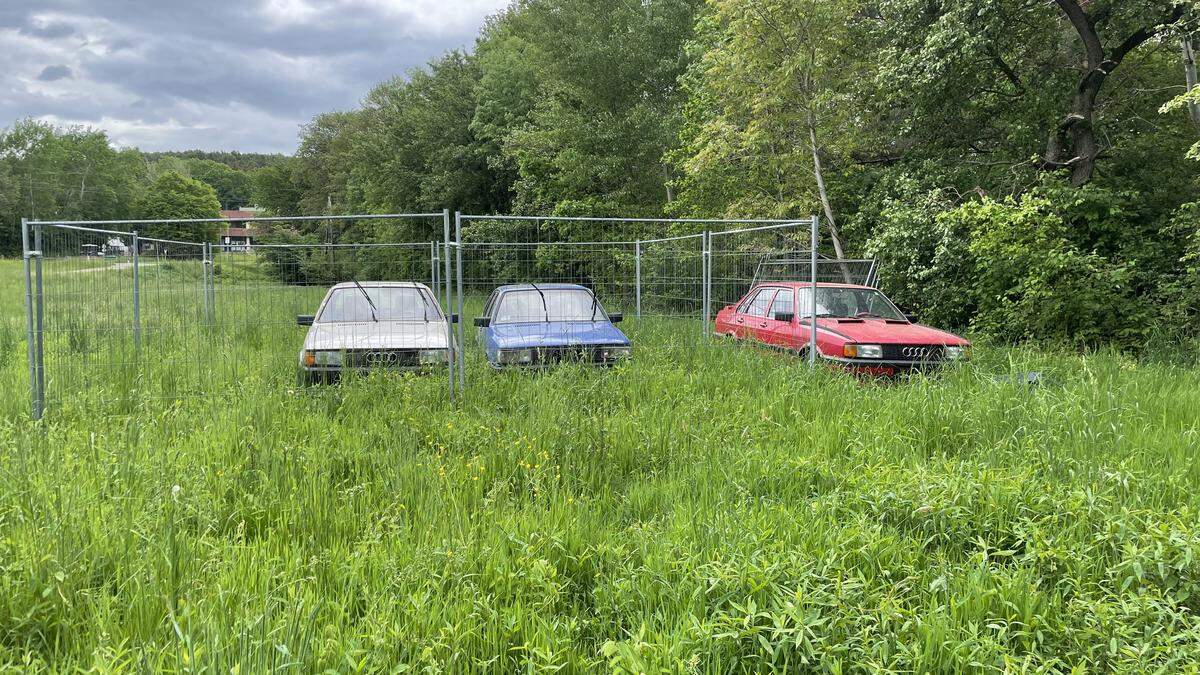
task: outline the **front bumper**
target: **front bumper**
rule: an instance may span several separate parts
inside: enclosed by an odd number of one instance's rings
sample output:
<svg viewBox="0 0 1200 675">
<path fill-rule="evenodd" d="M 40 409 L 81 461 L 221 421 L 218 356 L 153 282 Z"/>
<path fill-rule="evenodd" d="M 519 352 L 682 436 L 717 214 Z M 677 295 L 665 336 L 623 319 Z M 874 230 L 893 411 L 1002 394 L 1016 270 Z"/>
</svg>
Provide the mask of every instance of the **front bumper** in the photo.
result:
<svg viewBox="0 0 1200 675">
<path fill-rule="evenodd" d="M 527 349 L 505 349 L 493 354 L 488 355 L 489 365 L 496 369 L 519 368 L 545 368 L 564 363 L 577 363 L 600 367 L 611 367 L 631 359 L 631 354 L 619 356 L 610 355 L 611 350 L 631 350 L 629 345 L 601 344 L 603 345 L 577 345 L 529 348 L 530 360 L 522 362 L 505 362 L 501 356 L 501 352 L 523 352 Z"/>
<path fill-rule="evenodd" d="M 839 368 L 856 374 L 878 376 L 882 377 L 915 373 L 934 372 L 947 367 L 962 363 L 964 359 L 957 359 L 953 360 L 940 358 L 915 361 L 911 360 L 875 359 L 835 357 L 822 354 L 821 358 Z"/>
<path fill-rule="evenodd" d="M 311 363 L 306 360 L 306 352 L 301 352 L 298 370 L 301 379 L 310 382 L 331 382 L 339 380 L 346 373 L 366 374 L 375 371 L 400 372 L 428 372 L 447 367 L 449 350 L 444 350 L 439 360 L 429 361 L 420 355 L 431 350 L 409 349 L 386 349 L 384 350 L 349 350 L 340 353 L 341 363 Z"/>
</svg>

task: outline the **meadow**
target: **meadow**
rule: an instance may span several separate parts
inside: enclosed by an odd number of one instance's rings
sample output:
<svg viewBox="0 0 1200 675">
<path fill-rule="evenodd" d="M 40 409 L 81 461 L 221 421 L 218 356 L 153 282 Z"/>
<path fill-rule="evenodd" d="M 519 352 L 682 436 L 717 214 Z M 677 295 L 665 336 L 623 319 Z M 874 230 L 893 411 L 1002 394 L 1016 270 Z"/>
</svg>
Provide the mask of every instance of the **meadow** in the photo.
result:
<svg viewBox="0 0 1200 675">
<path fill-rule="evenodd" d="M 490 371 L 476 358 L 470 364 L 470 387 L 451 405 L 444 377 L 378 374 L 332 387 L 296 388 L 291 370 L 303 331 L 291 322 L 322 290 L 276 286 L 251 267 L 231 275 L 217 295 L 227 309 L 240 296 L 244 318 L 215 333 L 200 326 L 198 272 L 187 262 L 163 266 L 148 277 L 143 358 L 125 345 L 124 269 L 71 278 L 91 317 L 52 317 L 51 408 L 42 423 L 30 422 L 20 262 L 0 261 L 0 554 L 0 667 L 8 671 L 443 672 L 1040 672 L 1044 671 L 1195 672 L 1200 661 L 1200 467 L 1200 367 L 1141 361 L 1117 353 L 1077 354 L 980 344 L 970 365 L 894 384 L 860 381 L 773 351 L 690 338 L 696 327 L 667 319 L 626 322 L 638 351 L 633 362 L 608 371 L 566 366 L 542 374 Z M 1013 376 L 1030 370 L 1044 374 L 1034 387 Z"/>
</svg>

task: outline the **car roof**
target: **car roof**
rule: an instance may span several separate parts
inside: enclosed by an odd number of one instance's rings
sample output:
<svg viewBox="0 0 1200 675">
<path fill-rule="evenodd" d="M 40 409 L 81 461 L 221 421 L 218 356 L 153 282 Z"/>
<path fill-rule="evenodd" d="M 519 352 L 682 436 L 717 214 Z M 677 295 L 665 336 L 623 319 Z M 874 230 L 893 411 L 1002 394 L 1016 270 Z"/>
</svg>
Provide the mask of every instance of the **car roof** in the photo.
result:
<svg viewBox="0 0 1200 675">
<path fill-rule="evenodd" d="M 429 290 L 425 284 L 417 282 L 381 281 L 359 281 L 358 284 L 365 288 L 383 288 L 387 287 L 404 288 L 419 288 Z M 341 282 L 331 287 L 332 290 L 347 288 L 356 288 L 355 282 Z"/>
<path fill-rule="evenodd" d="M 524 283 L 522 284 L 512 284 L 500 286 L 496 290 L 500 292 L 518 290 L 560 290 L 564 289 L 577 290 L 591 290 L 586 287 L 578 284 L 566 283 Z"/>
<path fill-rule="evenodd" d="M 809 281 L 763 281 L 755 284 L 754 288 L 773 286 L 795 288 L 809 288 L 813 284 Z M 879 290 L 873 287 L 857 284 L 818 282 L 817 287 L 834 288 L 844 288 L 874 290 Z"/>
</svg>

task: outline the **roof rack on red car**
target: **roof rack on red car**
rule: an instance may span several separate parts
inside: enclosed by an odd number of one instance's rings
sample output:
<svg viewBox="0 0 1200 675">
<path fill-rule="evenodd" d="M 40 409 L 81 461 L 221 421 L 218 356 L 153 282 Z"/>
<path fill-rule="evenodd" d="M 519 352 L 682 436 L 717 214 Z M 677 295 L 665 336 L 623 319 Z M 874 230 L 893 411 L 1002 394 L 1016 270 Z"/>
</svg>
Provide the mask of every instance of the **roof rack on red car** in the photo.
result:
<svg viewBox="0 0 1200 675">
<path fill-rule="evenodd" d="M 787 252 L 763 255 L 758 263 L 751 286 L 761 283 L 807 281 L 812 280 L 812 256 L 810 250 L 796 250 Z M 876 287 L 878 282 L 878 269 L 877 262 L 874 258 L 851 259 L 832 258 L 818 253 L 816 265 L 816 282 L 821 283 L 833 283 Z"/>
</svg>

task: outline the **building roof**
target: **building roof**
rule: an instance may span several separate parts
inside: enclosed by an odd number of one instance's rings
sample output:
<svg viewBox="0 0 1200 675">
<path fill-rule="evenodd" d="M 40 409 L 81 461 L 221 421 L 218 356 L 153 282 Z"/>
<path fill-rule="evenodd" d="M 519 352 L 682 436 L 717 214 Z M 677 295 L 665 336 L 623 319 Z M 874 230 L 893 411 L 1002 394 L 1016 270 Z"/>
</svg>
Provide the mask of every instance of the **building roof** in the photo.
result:
<svg viewBox="0 0 1200 675">
<path fill-rule="evenodd" d="M 260 232 L 257 230 L 252 228 L 238 227 L 228 227 L 220 233 L 220 236 L 237 237 L 254 237 L 259 236 Z"/>
<path fill-rule="evenodd" d="M 256 211 L 242 210 L 220 210 L 219 214 L 222 219 L 231 220 L 240 220 L 253 218 L 258 215 Z"/>
</svg>

